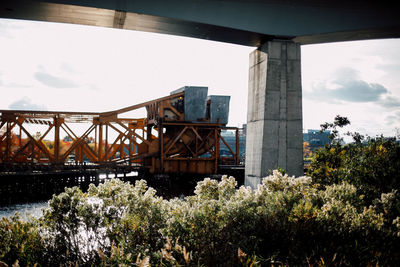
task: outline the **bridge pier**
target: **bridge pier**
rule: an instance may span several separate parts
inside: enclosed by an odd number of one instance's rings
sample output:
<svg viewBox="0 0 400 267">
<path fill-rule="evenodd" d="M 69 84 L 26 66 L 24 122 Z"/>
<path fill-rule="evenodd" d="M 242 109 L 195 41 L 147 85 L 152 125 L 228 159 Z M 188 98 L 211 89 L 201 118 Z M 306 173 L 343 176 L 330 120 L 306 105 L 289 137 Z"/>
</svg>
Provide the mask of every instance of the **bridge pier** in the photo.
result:
<svg viewBox="0 0 400 267">
<path fill-rule="evenodd" d="M 267 176 L 272 169 L 282 168 L 290 175 L 303 175 L 302 112 L 301 69 L 301 55 L 300 45 L 289 41 L 268 41 L 250 54 L 249 75 L 248 112 L 247 121 L 245 185 L 255 188 L 261 182 L 261 178 Z"/>
</svg>

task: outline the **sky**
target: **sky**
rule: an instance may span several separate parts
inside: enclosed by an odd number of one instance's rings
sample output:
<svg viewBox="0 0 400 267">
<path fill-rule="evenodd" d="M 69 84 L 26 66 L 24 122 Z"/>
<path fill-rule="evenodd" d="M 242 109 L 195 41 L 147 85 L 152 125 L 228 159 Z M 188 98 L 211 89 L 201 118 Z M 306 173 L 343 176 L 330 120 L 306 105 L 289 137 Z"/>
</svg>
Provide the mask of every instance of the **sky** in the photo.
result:
<svg viewBox="0 0 400 267">
<path fill-rule="evenodd" d="M 229 126 L 240 126 L 246 122 L 249 53 L 256 48 L 191 38 L 151 33 L 55 23 L 0 19 L 0 109 L 22 109 L 64 111 L 110 111 L 168 95 L 172 91 L 186 85 L 193 86 L 208 86 L 208 95 L 231 95 Z M 400 125 L 400 39 L 386 39 L 302 46 L 303 129 L 319 129 L 322 123 L 331 122 L 336 115 L 347 116 L 352 123 L 346 130 L 355 131 L 372 136 L 378 135 L 393 136 Z"/>
</svg>

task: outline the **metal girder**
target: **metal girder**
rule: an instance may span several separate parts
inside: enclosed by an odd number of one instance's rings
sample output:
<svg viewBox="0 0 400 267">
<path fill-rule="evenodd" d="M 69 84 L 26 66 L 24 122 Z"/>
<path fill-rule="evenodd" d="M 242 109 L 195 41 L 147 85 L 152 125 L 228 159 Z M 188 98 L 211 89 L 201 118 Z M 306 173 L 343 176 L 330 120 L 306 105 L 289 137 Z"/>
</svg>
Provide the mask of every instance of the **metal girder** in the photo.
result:
<svg viewBox="0 0 400 267">
<path fill-rule="evenodd" d="M 22 123 L 17 122 L 17 123 L 19 126 L 24 132 L 28 137 L 33 144 L 35 145 L 47 155 L 50 161 L 54 160 L 54 156 L 52 155 L 51 154 L 46 147 L 42 142 L 38 141 L 34 138 L 32 136 L 22 125 Z"/>
<path fill-rule="evenodd" d="M 110 112 L 95 113 L 32 111 L 17 111 L 7 110 L 0 111 L 0 163 L 21 162 L 64 164 L 72 158 L 77 164 L 88 161 L 94 164 L 138 164 L 146 168 L 152 173 L 174 173 L 187 172 L 209 174 L 217 172 L 219 162 L 238 163 L 238 144 L 235 152 L 219 133 L 224 129 L 231 129 L 217 123 L 201 122 L 186 122 L 184 114 L 175 108 L 176 101 L 184 96 L 184 91 L 175 94 Z M 146 108 L 148 112 L 147 117 L 138 119 L 119 118 L 118 115 L 139 108 Z M 221 142 L 227 146 L 232 155 L 229 159 L 220 157 L 219 151 Z M 29 125 L 33 124 L 41 127 L 46 126 L 43 134 L 35 137 L 36 129 L 31 130 L 32 126 L 26 128 L 24 124 Z M 76 121 L 85 126 L 81 135 L 76 129 Z M 19 137 L 14 133 L 19 126 Z M 80 121 L 76 118 L 86 118 Z M 157 133 L 152 133 L 153 128 Z"/>
</svg>

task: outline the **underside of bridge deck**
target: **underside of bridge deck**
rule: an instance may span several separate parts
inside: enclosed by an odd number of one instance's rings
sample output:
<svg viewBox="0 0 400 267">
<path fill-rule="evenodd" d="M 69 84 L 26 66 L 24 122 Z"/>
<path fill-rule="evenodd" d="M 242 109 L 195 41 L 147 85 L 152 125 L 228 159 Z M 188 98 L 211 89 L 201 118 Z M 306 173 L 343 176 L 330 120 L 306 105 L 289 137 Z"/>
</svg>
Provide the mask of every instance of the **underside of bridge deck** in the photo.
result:
<svg viewBox="0 0 400 267">
<path fill-rule="evenodd" d="M 311 0 L 210 0 L 93 0 L 2 0 L 0 4 L 0 17 L 10 18 L 69 23 L 170 34 L 240 44 L 259 47 L 268 40 L 279 39 L 292 40 L 298 43 L 304 44 L 367 39 L 400 37 L 399 4 L 391 1 L 353 0 L 354 1 L 332 0 L 323 1 Z"/>
</svg>

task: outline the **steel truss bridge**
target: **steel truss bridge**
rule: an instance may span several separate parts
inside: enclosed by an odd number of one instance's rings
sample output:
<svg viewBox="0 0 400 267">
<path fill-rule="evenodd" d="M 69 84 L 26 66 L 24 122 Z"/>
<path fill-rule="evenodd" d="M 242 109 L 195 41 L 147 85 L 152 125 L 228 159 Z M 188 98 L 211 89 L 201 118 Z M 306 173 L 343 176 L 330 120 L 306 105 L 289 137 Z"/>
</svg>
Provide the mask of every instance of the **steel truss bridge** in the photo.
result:
<svg viewBox="0 0 400 267">
<path fill-rule="evenodd" d="M 239 129 L 235 127 L 227 127 L 222 122 L 210 120 L 210 99 L 205 100 L 204 106 L 207 110 L 207 117 L 190 121 L 185 120 L 193 110 L 188 109 L 189 103 L 185 96 L 185 89 L 168 96 L 117 110 L 106 112 L 72 112 L 44 111 L 0 110 L 0 173 L 7 175 L 11 173 L 59 172 L 80 171 L 78 170 L 121 169 L 124 173 L 134 170 L 144 171 L 154 174 L 189 173 L 196 174 L 216 174 L 220 168 L 237 168 L 240 162 L 239 155 Z M 121 117 L 122 115 L 143 108 L 147 109 L 147 117 L 138 119 Z M 220 133 L 225 130 L 233 131 L 236 138 L 235 144 L 229 144 Z M 225 146 L 230 152 L 230 156 L 220 154 L 221 145 Z"/>
</svg>

